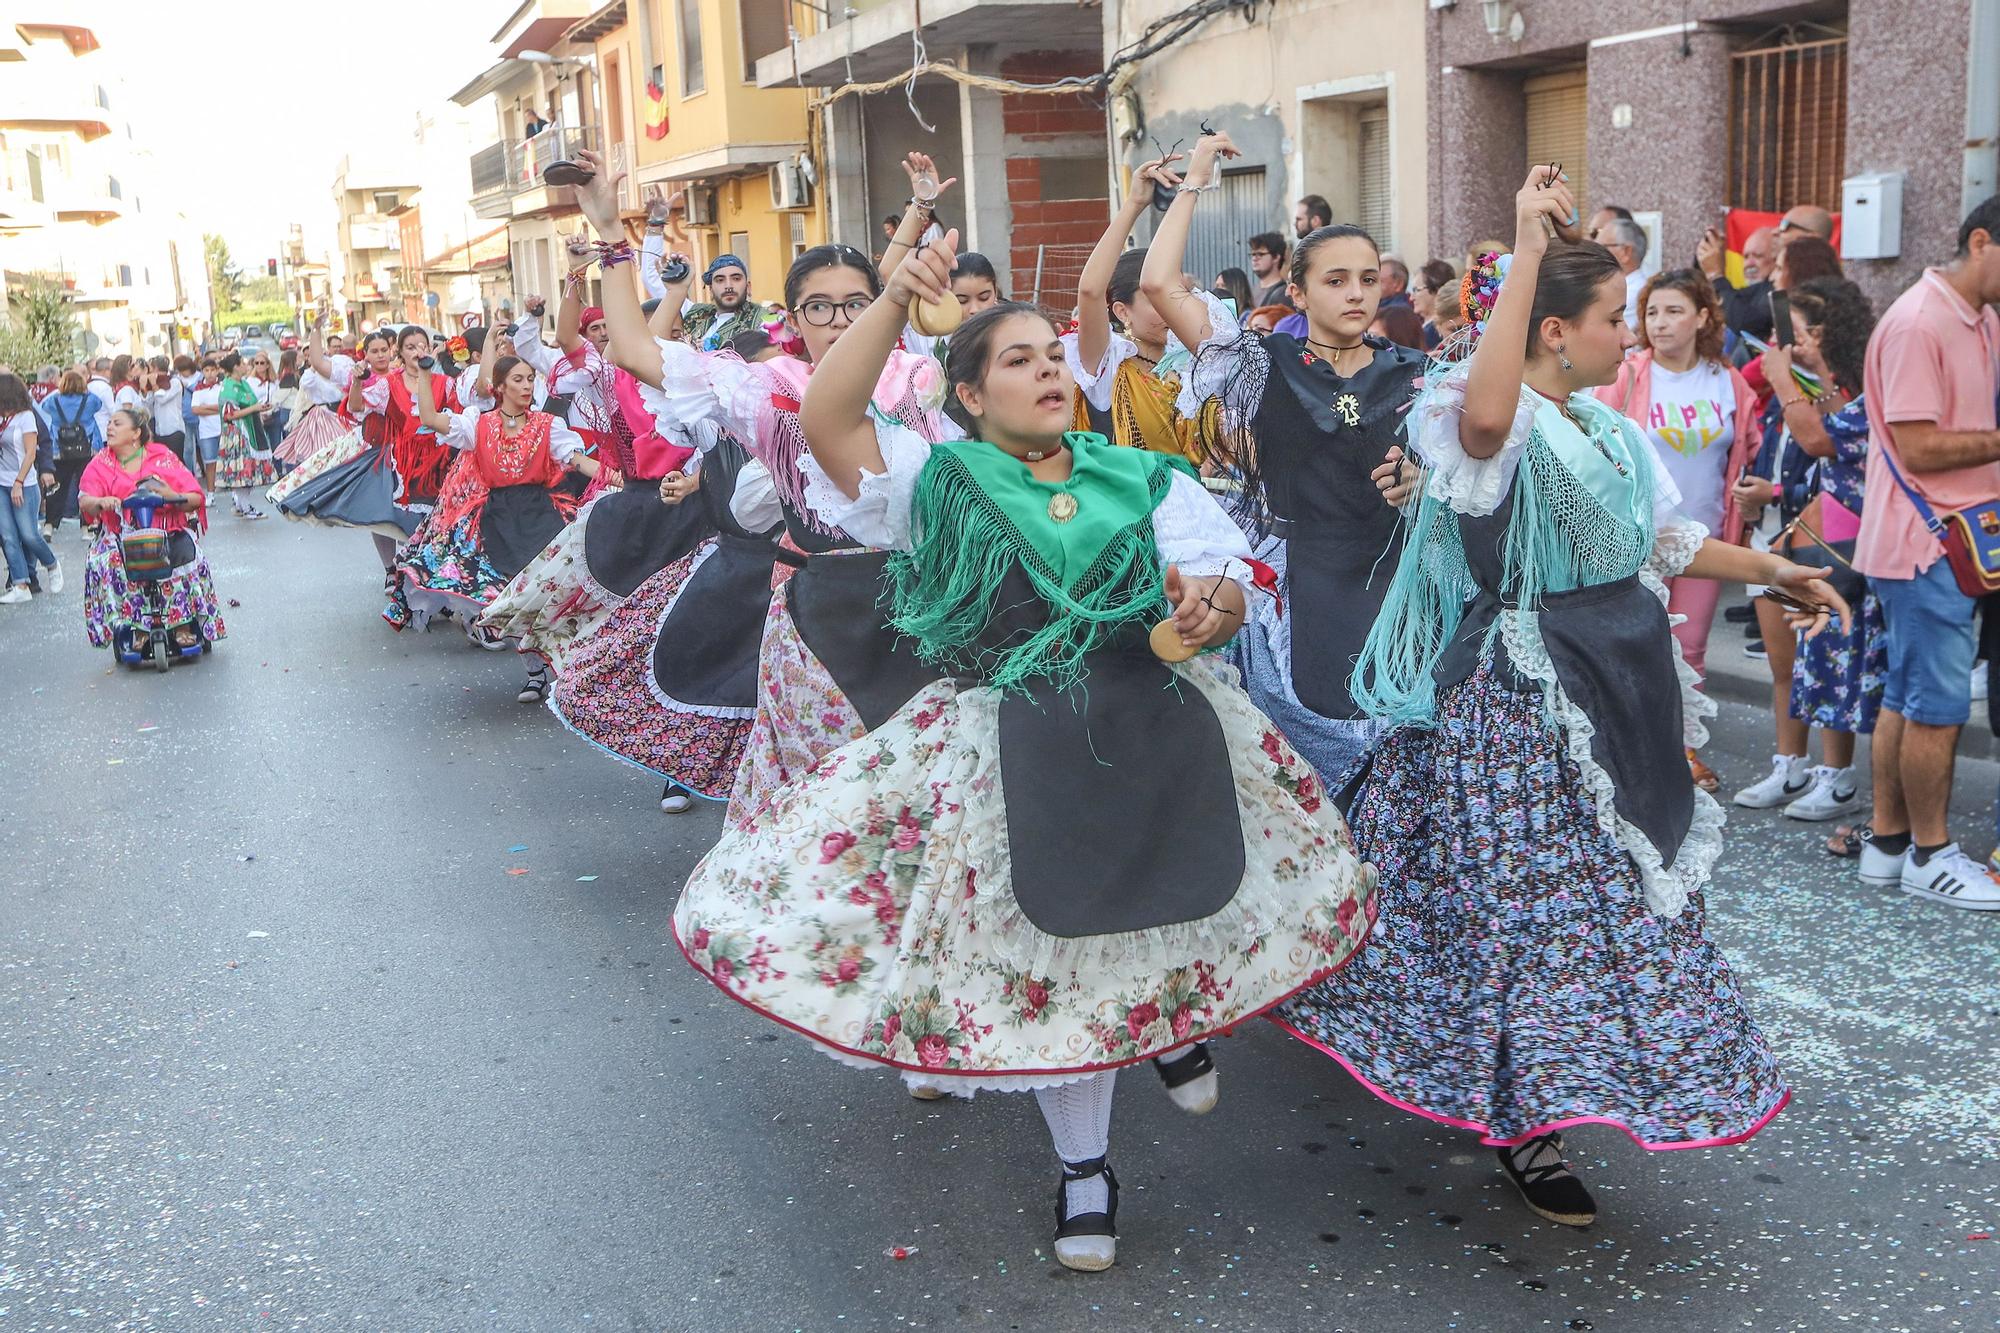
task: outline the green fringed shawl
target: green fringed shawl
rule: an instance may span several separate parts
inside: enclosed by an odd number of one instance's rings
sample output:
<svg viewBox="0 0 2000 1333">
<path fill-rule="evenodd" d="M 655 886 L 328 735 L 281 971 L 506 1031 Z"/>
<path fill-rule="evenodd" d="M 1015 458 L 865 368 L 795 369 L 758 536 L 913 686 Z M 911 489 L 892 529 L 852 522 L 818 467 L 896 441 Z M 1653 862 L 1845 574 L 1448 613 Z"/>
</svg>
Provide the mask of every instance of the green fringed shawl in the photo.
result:
<svg viewBox="0 0 2000 1333">
<path fill-rule="evenodd" d="M 1074 431 L 1064 437 L 1072 452 L 1072 475 L 1060 484 L 1037 480 L 1025 464 L 992 445 L 970 440 L 934 446 L 918 479 L 912 504 L 911 549 L 894 555 L 888 565 L 891 626 L 912 640 L 922 661 L 1007 689 L 1043 677 L 1065 689 L 1082 678 L 1085 656 L 1130 622 L 1157 620 L 1164 605 L 1161 570 L 1151 519 L 1184 461 L 1166 455 L 1113 447 L 1100 435 Z M 1004 579 L 1018 566 L 1051 612 L 1036 634 L 998 650 L 979 646 Z M 1050 499 L 1064 491 L 1077 501 L 1074 518 L 1059 524 L 1049 514 Z"/>
</svg>

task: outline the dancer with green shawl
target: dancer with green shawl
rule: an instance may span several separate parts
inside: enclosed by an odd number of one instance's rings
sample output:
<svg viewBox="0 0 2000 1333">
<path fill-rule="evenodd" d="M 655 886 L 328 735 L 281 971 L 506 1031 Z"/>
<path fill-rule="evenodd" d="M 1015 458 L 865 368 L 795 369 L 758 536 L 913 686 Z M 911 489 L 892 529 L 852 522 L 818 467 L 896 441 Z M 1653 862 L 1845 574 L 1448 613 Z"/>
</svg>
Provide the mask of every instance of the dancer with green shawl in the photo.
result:
<svg viewBox="0 0 2000 1333">
<path fill-rule="evenodd" d="M 262 519 L 267 516 L 251 504 L 244 492 L 253 488 L 268 488 L 278 480 L 272 457 L 272 451 L 265 439 L 266 418 L 270 410 L 247 380 L 247 370 L 239 353 L 229 352 L 220 362 L 225 376 L 218 392 L 222 425 L 215 489 L 229 491 L 236 515 L 250 519 Z"/>
<path fill-rule="evenodd" d="M 1057 332 L 1034 307 L 1007 302 L 966 321 L 950 341 L 948 409 L 973 439 L 936 444 L 868 406 L 915 298 L 949 302 L 955 233 L 911 256 L 811 378 L 801 412 L 810 503 L 859 539 L 889 551 L 890 621 L 941 674 L 868 735 L 832 752 L 726 833 L 690 878 L 672 925 L 689 962 L 727 993 L 846 1063 L 914 1071 L 955 1089 L 1035 1090 L 1061 1163 L 1055 1255 L 1067 1267 L 1094 1272 L 1114 1263 L 1117 1189 L 1106 1159 L 1114 1071 L 1150 1058 L 1183 1110 L 1210 1110 L 1218 1084 L 1203 1039 L 1264 1011 L 1345 963 L 1369 928 L 1372 880 L 1311 770 L 1202 650 L 1223 644 L 1241 623 L 1249 577 L 1246 540 L 1181 460 L 1068 431 L 1074 385 Z"/>
</svg>

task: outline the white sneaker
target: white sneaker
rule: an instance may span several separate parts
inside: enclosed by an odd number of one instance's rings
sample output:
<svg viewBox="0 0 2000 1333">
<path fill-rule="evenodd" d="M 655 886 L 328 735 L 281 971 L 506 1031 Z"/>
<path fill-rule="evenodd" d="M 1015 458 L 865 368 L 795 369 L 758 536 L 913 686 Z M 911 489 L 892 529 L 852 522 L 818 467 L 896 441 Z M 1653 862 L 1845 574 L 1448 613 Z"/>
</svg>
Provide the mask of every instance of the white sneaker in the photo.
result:
<svg viewBox="0 0 2000 1333">
<path fill-rule="evenodd" d="M 685 792 L 675 792 L 663 795 L 659 806 L 663 812 L 671 814 L 679 814 L 686 813 L 691 807 L 691 798 Z"/>
<path fill-rule="evenodd" d="M 0 604 L 11 605 L 29 603 L 32 599 L 32 593 L 26 585 L 16 585 L 9 588 L 4 594 L 0 594 Z"/>
<path fill-rule="evenodd" d="M 1754 809 L 1767 809 L 1787 805 L 1807 793 L 1814 783 L 1813 772 L 1805 756 L 1773 756 L 1772 772 L 1764 779 L 1735 793 L 1733 800 L 1737 806 Z"/>
<path fill-rule="evenodd" d="M 1809 792 L 1785 805 L 1784 814 L 1788 817 L 1805 821 L 1825 821 L 1855 812 L 1869 803 L 1862 795 L 1853 768 L 1835 769 L 1820 765 L 1810 770 L 1815 781 Z"/>
<path fill-rule="evenodd" d="M 1878 848 L 1869 830 L 1863 829 L 1861 835 L 1862 840 L 1858 868 L 1859 877 L 1863 883 L 1879 887 L 1900 887 L 1905 866 L 1909 859 L 1908 850 L 1891 854 Z"/>
<path fill-rule="evenodd" d="M 62 592 L 64 588 L 64 577 L 62 567 L 59 561 L 53 566 L 49 567 L 42 577 L 46 592 L 53 594 Z"/>
<path fill-rule="evenodd" d="M 1953 843 L 1934 855 L 1922 866 L 1917 865 L 1913 856 L 1904 866 L 1901 877 L 1901 889 L 1914 896 L 1929 898 L 1963 909 L 1989 911 L 2000 910 L 2000 881 Z"/>
</svg>

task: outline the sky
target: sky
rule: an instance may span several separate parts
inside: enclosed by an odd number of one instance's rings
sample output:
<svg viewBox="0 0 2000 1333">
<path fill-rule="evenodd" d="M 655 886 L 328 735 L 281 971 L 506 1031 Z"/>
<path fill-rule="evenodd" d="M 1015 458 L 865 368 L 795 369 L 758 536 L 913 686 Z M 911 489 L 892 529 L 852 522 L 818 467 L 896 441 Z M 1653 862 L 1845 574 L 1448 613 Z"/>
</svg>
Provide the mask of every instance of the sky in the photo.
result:
<svg viewBox="0 0 2000 1333">
<path fill-rule="evenodd" d="M 274 254 L 292 222 L 305 224 L 308 252 L 330 248 L 335 221 L 331 187 L 340 158 L 352 147 L 404 137 L 418 110 L 448 104 L 449 95 L 491 64 L 490 38 L 518 5 L 518 0 L 459 0 L 362 6 L 277 0 L 230 3 L 200 0 L 6 0 L 12 17 L 88 23 L 102 47 L 90 57 L 138 142 L 156 161 L 154 192 L 204 232 L 220 232 L 245 270 Z"/>
</svg>

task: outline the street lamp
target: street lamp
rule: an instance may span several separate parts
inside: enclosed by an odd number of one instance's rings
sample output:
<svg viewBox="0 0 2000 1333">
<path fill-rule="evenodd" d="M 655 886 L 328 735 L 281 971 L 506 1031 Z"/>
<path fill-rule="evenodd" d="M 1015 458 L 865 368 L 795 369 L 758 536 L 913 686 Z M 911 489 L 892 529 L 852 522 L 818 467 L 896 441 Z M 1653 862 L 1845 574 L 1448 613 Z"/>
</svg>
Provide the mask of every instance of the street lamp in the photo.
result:
<svg viewBox="0 0 2000 1333">
<path fill-rule="evenodd" d="M 1508 0 L 1481 0 L 1481 10 L 1485 28 L 1491 38 L 1497 41 L 1503 36 L 1516 43 L 1521 41 L 1525 32 L 1525 25 L 1517 7 Z"/>
</svg>

